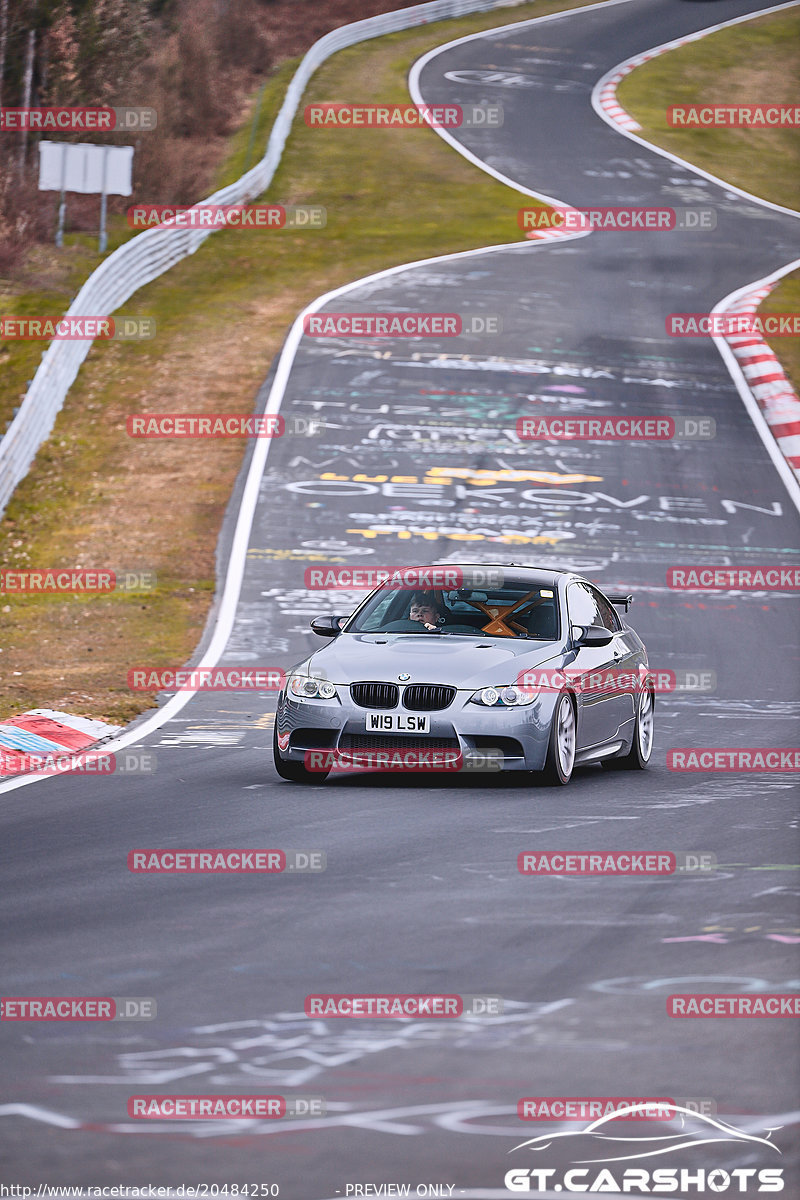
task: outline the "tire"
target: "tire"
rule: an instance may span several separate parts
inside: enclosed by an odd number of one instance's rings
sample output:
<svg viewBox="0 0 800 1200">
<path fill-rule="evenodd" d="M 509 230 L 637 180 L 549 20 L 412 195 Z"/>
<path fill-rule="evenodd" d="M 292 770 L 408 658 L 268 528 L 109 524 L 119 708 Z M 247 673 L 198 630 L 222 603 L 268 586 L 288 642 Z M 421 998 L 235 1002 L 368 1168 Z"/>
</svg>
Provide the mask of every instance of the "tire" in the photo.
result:
<svg viewBox="0 0 800 1200">
<path fill-rule="evenodd" d="M 648 767 L 652 753 L 654 734 L 654 695 L 650 687 L 641 691 L 637 705 L 631 750 L 624 756 L 602 760 L 602 766 L 608 770 L 623 769 L 642 770 Z"/>
<path fill-rule="evenodd" d="M 325 782 L 328 771 L 308 771 L 303 764 L 281 759 L 277 739 L 277 716 L 273 734 L 273 758 L 276 771 L 283 780 L 298 783 L 312 784 Z"/>
<path fill-rule="evenodd" d="M 541 778 L 544 784 L 550 786 L 564 786 L 570 782 L 574 766 L 577 728 L 575 707 L 569 692 L 562 692 L 559 696 L 552 719 L 546 759 Z"/>
</svg>

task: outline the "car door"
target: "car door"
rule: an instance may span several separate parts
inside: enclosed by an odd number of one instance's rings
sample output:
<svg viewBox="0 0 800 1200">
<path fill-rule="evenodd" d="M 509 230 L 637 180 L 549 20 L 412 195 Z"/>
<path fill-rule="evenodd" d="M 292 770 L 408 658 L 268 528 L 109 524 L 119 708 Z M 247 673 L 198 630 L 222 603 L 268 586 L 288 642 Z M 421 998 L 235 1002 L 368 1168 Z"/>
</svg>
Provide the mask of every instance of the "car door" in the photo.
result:
<svg viewBox="0 0 800 1200">
<path fill-rule="evenodd" d="M 627 648 L 621 640 L 622 628 L 618 618 L 609 602 L 589 584 L 574 582 L 567 588 L 567 608 L 570 626 L 602 626 L 614 635 L 607 646 L 581 646 L 574 648 L 574 657 L 567 667 L 567 674 L 575 678 L 578 695 L 578 746 L 580 750 L 614 739 L 620 726 L 633 715 L 631 686 L 626 691 L 617 686 L 617 680 L 627 655 Z"/>
</svg>

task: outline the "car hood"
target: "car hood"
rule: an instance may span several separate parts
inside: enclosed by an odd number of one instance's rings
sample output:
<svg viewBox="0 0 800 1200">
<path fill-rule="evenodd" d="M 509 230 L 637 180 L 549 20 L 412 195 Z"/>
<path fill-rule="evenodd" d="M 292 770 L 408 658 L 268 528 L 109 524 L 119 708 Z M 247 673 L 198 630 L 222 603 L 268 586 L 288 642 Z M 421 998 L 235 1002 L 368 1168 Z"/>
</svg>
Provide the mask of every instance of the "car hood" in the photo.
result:
<svg viewBox="0 0 800 1200">
<path fill-rule="evenodd" d="M 329 645 L 314 653 L 302 666 L 312 674 L 324 674 L 332 683 L 343 685 L 362 680 L 397 682 L 401 673 L 409 673 L 411 683 L 438 683 L 469 689 L 492 685 L 506 685 L 514 683 L 520 671 L 540 666 L 562 656 L 563 652 L 559 643 L 518 639 L 498 639 L 452 635 L 380 634 L 342 634 Z"/>
</svg>

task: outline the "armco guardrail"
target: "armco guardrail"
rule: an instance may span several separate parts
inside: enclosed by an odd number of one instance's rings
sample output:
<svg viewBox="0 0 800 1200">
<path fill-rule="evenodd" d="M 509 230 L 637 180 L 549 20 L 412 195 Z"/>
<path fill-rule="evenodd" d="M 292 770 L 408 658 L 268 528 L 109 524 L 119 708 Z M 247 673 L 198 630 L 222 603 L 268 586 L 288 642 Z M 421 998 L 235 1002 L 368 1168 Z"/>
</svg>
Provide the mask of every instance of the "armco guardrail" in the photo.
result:
<svg viewBox="0 0 800 1200">
<path fill-rule="evenodd" d="M 271 182 L 307 83 L 319 65 L 339 50 L 365 40 L 425 24 L 477 12 L 516 6 L 525 0 L 435 0 L 353 23 L 328 33 L 310 48 L 294 75 L 268 141 L 266 152 L 260 162 L 235 182 L 199 203 L 231 204 L 251 200 L 262 194 Z M 47 439 L 68 392 L 93 343 L 89 341 L 51 341 L 14 420 L 0 443 L 0 515 L 4 510 L 17 484 L 25 477 L 41 444 Z M 194 252 L 215 229 L 181 230 L 165 235 L 155 227 L 136 236 L 118 248 L 89 276 L 69 309 L 68 315 L 94 316 L 109 315 L 139 289 Z"/>
</svg>

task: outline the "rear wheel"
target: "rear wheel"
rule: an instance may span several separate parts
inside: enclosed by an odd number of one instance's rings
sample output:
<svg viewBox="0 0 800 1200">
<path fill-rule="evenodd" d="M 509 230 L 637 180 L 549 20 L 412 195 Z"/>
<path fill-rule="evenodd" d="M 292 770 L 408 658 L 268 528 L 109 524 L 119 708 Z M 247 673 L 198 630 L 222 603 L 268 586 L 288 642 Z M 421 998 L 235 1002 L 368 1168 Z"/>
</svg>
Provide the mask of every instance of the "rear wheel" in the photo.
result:
<svg viewBox="0 0 800 1200">
<path fill-rule="evenodd" d="M 561 786 L 569 783 L 574 765 L 576 745 L 576 724 L 575 709 L 570 695 L 565 691 L 559 697 L 552 720 L 546 760 L 542 775 L 543 782 L 548 785 Z"/>
<path fill-rule="evenodd" d="M 632 745 L 626 756 L 602 760 L 602 765 L 607 769 L 644 769 L 648 766 L 652 752 L 654 736 L 654 696 L 652 690 L 646 688 L 641 691 L 637 707 Z"/>
<path fill-rule="evenodd" d="M 282 759 L 280 755 L 277 738 L 277 717 L 273 735 L 273 758 L 276 771 L 281 778 L 288 781 L 308 784 L 321 783 L 326 779 L 329 771 L 310 771 L 301 763 Z"/>
</svg>

